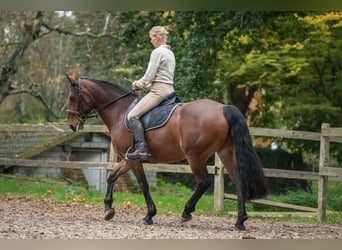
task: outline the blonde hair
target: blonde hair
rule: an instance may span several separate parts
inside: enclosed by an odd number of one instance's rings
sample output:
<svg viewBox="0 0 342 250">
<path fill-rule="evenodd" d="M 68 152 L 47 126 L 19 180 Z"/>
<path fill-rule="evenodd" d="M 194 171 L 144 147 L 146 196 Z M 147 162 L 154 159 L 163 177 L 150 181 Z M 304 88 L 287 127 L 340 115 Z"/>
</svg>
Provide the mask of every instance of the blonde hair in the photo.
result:
<svg viewBox="0 0 342 250">
<path fill-rule="evenodd" d="M 149 33 L 154 36 L 158 35 L 165 41 L 167 41 L 168 35 L 168 31 L 162 26 L 156 26 L 152 27 L 152 28 Z"/>
</svg>

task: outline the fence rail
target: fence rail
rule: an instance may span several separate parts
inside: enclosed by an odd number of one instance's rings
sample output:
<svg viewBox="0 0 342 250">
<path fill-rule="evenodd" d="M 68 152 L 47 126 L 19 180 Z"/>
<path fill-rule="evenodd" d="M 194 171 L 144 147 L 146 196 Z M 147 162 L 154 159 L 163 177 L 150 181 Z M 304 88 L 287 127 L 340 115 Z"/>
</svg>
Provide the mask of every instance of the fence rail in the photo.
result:
<svg viewBox="0 0 342 250">
<path fill-rule="evenodd" d="M 313 132 L 287 130 L 258 128 L 250 127 L 250 132 L 252 136 L 289 138 L 305 140 L 320 141 L 320 149 L 319 172 L 297 171 L 265 168 L 264 170 L 266 177 L 298 179 L 318 180 L 318 208 L 308 208 L 287 204 L 282 204 L 260 200 L 253 202 L 291 208 L 303 211 L 317 211 L 319 220 L 325 220 L 326 215 L 327 187 L 328 181 L 342 181 L 342 168 L 329 167 L 330 153 L 330 142 L 342 143 L 342 128 L 330 128 L 329 124 L 322 124 L 321 133 Z M 99 163 L 89 162 L 32 160 L 26 159 L 20 159 L 0 158 L 0 165 L 7 166 L 39 167 L 52 168 L 89 169 L 102 169 L 111 170 L 119 163 L 111 162 L 97 162 Z M 220 160 L 216 154 L 215 159 L 215 165 L 207 166 L 209 174 L 215 175 L 214 182 L 214 209 L 218 211 L 223 209 L 225 198 L 232 199 L 236 198 L 234 195 L 224 194 L 224 177 L 225 171 Z M 70 129 L 64 125 L 0 125 L 0 132 L 18 132 L 47 131 L 66 133 L 70 133 Z M 144 164 L 144 169 L 149 171 L 162 172 L 185 173 L 191 173 L 189 165 L 173 164 Z M 80 133 L 103 133 L 108 135 L 108 129 L 102 125 L 87 125 Z"/>
<path fill-rule="evenodd" d="M 93 162 L 71 161 L 64 161 L 42 160 L 19 159 L 5 158 L 0 158 L 0 165 L 7 167 L 15 166 L 30 167 L 58 168 L 75 169 L 96 169 L 111 170 L 119 163 L 113 162 Z M 329 180 L 334 181 L 338 181 L 342 182 L 342 168 L 334 168 L 329 167 L 320 169 L 320 172 L 314 172 L 291 170 L 276 169 L 272 169 L 264 168 L 264 172 L 267 177 L 282 178 L 297 179 L 318 180 L 321 175 L 329 177 Z M 169 173 L 192 173 L 189 165 L 177 164 L 154 164 L 144 163 L 144 169 L 148 171 L 162 172 Z M 217 165 L 209 165 L 207 166 L 209 174 L 217 174 Z M 224 169 L 224 173 L 227 174 L 227 173 Z"/>
</svg>

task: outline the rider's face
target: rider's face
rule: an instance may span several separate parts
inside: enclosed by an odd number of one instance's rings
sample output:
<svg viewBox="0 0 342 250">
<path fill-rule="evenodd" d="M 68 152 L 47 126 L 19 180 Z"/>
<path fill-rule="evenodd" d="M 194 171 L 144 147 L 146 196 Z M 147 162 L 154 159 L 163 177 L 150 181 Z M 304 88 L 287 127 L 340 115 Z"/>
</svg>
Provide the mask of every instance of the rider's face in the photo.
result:
<svg viewBox="0 0 342 250">
<path fill-rule="evenodd" d="M 161 38 L 159 35 L 155 34 L 150 34 L 150 41 L 155 48 L 159 47 L 161 44 L 162 39 Z"/>
</svg>

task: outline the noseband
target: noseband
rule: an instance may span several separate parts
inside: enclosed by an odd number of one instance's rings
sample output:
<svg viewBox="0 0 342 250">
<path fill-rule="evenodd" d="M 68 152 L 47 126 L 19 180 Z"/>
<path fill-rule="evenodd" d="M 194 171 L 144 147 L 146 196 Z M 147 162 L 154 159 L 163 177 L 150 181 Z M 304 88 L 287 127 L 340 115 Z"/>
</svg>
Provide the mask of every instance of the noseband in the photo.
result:
<svg viewBox="0 0 342 250">
<path fill-rule="evenodd" d="M 131 94 L 131 92 L 127 92 L 105 105 L 99 108 L 93 108 L 90 112 L 86 113 L 78 111 L 72 110 L 67 109 L 66 112 L 71 115 L 75 116 L 79 122 L 84 123 L 87 119 L 99 116 L 98 112 L 103 109 L 114 103 L 120 99 L 126 96 Z M 86 100 L 83 96 L 82 89 L 82 78 L 78 78 L 78 85 L 73 87 L 72 87 L 77 93 L 79 97 L 78 106 L 78 110 L 82 109 L 81 108 L 82 102 L 84 102 L 87 106 L 91 106 Z"/>
</svg>

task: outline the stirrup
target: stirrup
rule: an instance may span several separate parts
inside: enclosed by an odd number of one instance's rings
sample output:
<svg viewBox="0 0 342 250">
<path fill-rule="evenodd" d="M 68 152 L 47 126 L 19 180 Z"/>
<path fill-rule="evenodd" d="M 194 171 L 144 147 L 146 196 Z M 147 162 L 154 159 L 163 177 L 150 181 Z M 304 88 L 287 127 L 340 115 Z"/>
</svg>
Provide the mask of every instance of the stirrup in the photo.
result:
<svg viewBox="0 0 342 250">
<path fill-rule="evenodd" d="M 133 146 L 129 147 L 125 154 L 125 160 L 137 160 L 139 159 L 146 162 L 147 160 L 148 162 L 148 157 L 152 155 L 148 153 L 147 152 L 142 154 L 139 153 L 141 152 L 137 152 L 137 154 L 133 156 L 131 155 L 129 156 L 130 153 L 129 152 L 132 148 L 133 150 Z"/>
<path fill-rule="evenodd" d="M 125 160 L 130 160 L 127 155 L 128 155 L 129 151 L 134 147 L 132 146 L 130 146 L 127 150 L 125 154 Z"/>
</svg>

